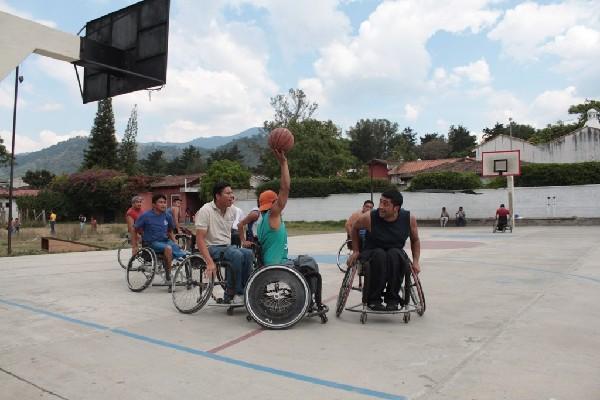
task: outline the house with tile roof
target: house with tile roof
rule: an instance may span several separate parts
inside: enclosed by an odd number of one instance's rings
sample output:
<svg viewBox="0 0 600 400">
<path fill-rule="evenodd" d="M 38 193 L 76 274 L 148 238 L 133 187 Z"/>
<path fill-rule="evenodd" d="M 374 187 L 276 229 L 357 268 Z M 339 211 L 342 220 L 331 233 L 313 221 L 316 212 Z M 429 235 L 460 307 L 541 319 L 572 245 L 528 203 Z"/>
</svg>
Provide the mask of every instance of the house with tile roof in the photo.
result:
<svg viewBox="0 0 600 400">
<path fill-rule="evenodd" d="M 389 171 L 388 176 L 391 183 L 404 186 L 408 184 L 412 178 L 421 173 L 438 172 L 473 172 L 481 176 L 482 163 L 468 156 L 463 158 L 450 158 L 431 160 L 419 160 L 403 162 Z"/>
</svg>

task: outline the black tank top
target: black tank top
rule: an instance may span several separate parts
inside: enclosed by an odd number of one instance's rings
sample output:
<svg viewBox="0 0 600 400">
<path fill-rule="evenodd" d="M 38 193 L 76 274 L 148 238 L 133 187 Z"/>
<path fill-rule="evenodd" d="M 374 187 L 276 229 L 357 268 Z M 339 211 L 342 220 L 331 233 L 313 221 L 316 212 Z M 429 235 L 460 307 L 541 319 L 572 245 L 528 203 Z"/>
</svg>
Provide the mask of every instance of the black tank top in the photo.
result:
<svg viewBox="0 0 600 400">
<path fill-rule="evenodd" d="M 410 211 L 400 209 L 398 217 L 395 221 L 389 222 L 379 216 L 378 209 L 371 210 L 371 231 L 367 231 L 365 245 L 365 249 L 370 249 L 381 248 L 387 250 L 391 248 L 403 248 L 410 232 Z"/>
</svg>

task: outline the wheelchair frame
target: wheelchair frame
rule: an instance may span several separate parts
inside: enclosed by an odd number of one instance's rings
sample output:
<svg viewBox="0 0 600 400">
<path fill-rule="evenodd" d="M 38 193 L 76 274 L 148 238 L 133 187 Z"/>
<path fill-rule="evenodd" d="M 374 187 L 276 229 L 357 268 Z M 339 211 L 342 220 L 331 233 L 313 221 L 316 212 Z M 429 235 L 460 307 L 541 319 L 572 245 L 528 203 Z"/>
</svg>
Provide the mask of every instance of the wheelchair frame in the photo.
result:
<svg viewBox="0 0 600 400">
<path fill-rule="evenodd" d="M 164 283 L 153 283 L 156 274 L 164 278 L 165 271 L 164 264 L 164 258 L 162 254 L 158 254 L 149 246 L 143 245 L 136 254 L 132 255 L 127 265 L 126 278 L 129 289 L 134 292 L 140 292 L 151 286 L 166 287 L 171 285 Z M 140 284 L 135 284 L 130 276 L 134 272 L 142 272 L 146 279 Z M 188 254 L 180 264 L 184 264 L 193 254 Z M 134 266 L 134 262 L 139 262 L 141 266 Z"/>
<path fill-rule="evenodd" d="M 492 232 L 494 233 L 499 232 L 505 233 L 507 230 L 511 232 L 509 233 L 512 233 L 512 227 L 511 220 L 509 217 L 507 220 L 506 226 L 505 224 L 504 229 L 499 230 L 498 227 L 498 219 L 496 219 L 495 218 Z"/>
<path fill-rule="evenodd" d="M 426 302 L 422 286 L 419 278 L 412 267 L 412 261 L 408 259 L 409 265 L 411 272 L 409 289 L 406 288 L 406 278 L 401 290 L 405 301 L 408 296 L 408 302 L 401 309 L 386 311 L 376 311 L 368 309 L 366 298 L 368 291 L 369 280 L 368 273 L 364 273 L 364 264 L 359 261 L 355 262 L 346 272 L 342 281 L 336 305 L 336 317 L 340 317 L 343 311 L 356 312 L 361 313 L 360 320 L 362 324 L 366 323 L 368 314 L 402 314 L 404 323 L 408 323 L 410 320 L 411 313 L 417 313 L 420 317 L 425 313 L 426 307 Z M 346 303 L 352 290 L 361 292 L 362 296 L 361 303 L 352 306 L 346 307 Z M 353 285 L 357 272 L 359 277 L 364 275 L 364 285 L 355 286 Z"/>
<path fill-rule="evenodd" d="M 172 296 L 173 302 L 178 311 L 189 314 L 197 312 L 205 306 L 227 307 L 227 314 L 232 316 L 234 308 L 245 306 L 248 312 L 247 321 L 253 320 L 263 327 L 271 329 L 285 329 L 291 327 L 304 317 L 320 316 L 322 323 L 327 323 L 327 306 L 320 304 L 315 304 L 312 300 L 313 294 L 305 277 L 301 272 L 288 265 L 279 265 L 259 266 L 252 271 L 244 288 L 244 304 L 234 304 L 225 303 L 222 298 L 215 296 L 213 290 L 217 287 L 221 287 L 224 293 L 226 286 L 226 282 L 224 278 L 231 264 L 223 259 L 223 254 L 215 263 L 217 267 L 217 276 L 206 279 L 205 269 L 206 265 L 205 261 L 200 255 L 196 255 L 199 261 L 197 265 L 190 263 L 184 263 L 178 266 L 173 276 Z M 289 300 L 301 291 L 300 306 L 297 310 L 297 314 L 278 320 L 277 314 L 283 315 L 290 306 L 296 306 L 296 302 Z M 179 298 L 187 297 L 191 289 L 195 289 L 191 295 L 192 299 L 191 304 L 182 304 Z M 207 303 L 211 297 L 216 303 Z M 260 257 L 255 250 L 255 260 Z M 250 300 L 256 297 L 261 299 Z"/>
</svg>

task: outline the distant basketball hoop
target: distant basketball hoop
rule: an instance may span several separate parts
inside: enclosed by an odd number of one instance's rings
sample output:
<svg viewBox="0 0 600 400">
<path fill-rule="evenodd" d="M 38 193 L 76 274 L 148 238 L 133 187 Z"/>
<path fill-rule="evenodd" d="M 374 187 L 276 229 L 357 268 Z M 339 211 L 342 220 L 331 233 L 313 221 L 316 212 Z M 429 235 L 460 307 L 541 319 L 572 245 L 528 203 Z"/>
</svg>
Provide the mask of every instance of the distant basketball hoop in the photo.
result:
<svg viewBox="0 0 600 400">
<path fill-rule="evenodd" d="M 516 176 L 521 175 L 520 158 L 520 150 L 511 150 L 508 151 L 482 152 L 482 177 L 508 176 Z"/>
</svg>

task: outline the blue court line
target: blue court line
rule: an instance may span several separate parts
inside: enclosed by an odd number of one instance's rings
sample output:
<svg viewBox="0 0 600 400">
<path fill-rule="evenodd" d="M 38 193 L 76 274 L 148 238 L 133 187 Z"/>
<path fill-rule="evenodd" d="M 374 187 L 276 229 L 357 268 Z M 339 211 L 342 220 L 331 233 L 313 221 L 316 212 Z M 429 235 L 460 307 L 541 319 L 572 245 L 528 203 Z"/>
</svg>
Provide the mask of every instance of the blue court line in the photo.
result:
<svg viewBox="0 0 600 400">
<path fill-rule="evenodd" d="M 61 314 L 7 300 L 0 298 L 0 303 L 24 309 L 33 312 L 101 331 L 109 331 L 115 334 L 163 347 L 187 353 L 253 370 L 312 384 L 363 395 L 374 398 L 400 400 L 409 400 L 406 396 L 398 395 L 345 384 L 314 377 L 280 369 L 273 368 L 228 357 L 189 347 L 142 335 L 117 328 L 111 328 L 103 325 L 74 318 Z"/>
</svg>

